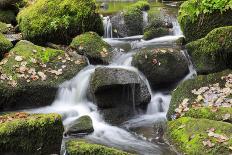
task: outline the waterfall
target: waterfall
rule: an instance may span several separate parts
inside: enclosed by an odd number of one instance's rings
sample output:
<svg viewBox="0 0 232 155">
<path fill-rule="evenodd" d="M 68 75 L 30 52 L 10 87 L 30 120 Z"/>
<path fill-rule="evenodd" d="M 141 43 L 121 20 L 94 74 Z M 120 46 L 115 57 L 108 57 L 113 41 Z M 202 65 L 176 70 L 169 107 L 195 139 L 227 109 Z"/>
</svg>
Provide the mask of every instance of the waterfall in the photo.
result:
<svg viewBox="0 0 232 155">
<path fill-rule="evenodd" d="M 144 27 L 147 26 L 148 22 L 148 13 L 145 11 L 143 11 L 143 21 Z"/>
<path fill-rule="evenodd" d="M 107 17 L 103 17 L 104 32 L 104 38 L 112 38 L 113 36 L 112 28 L 112 24 L 109 16 L 105 16 Z"/>
</svg>

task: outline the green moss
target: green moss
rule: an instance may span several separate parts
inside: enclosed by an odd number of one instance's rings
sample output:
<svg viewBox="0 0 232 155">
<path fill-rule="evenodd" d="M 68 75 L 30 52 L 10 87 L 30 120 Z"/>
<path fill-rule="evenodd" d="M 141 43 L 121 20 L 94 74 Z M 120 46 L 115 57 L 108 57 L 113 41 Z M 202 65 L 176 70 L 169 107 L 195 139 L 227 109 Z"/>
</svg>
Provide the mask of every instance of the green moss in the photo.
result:
<svg viewBox="0 0 232 155">
<path fill-rule="evenodd" d="M 217 28 L 223 26 L 232 25 L 232 21 L 231 17 L 232 9 L 231 1 L 229 0 L 218 1 L 216 0 L 201 0 L 203 1 L 195 0 L 188 0 L 182 4 L 179 11 L 178 20 L 185 35 L 188 42 L 191 41 L 202 38 L 203 37 L 208 33 L 215 28 Z"/>
<path fill-rule="evenodd" d="M 139 1 L 132 5 L 130 6 L 136 8 L 142 11 L 148 11 L 150 9 L 150 5 L 147 0 L 139 0 Z"/>
<path fill-rule="evenodd" d="M 169 30 L 166 28 L 161 27 L 159 28 L 153 28 L 144 32 L 144 34 L 143 39 L 146 40 L 150 40 L 157 37 L 161 37 L 169 34 Z"/>
<path fill-rule="evenodd" d="M 218 121 L 214 121 L 206 119 L 196 119 L 188 117 L 183 117 L 181 118 L 173 121 L 169 121 L 168 123 L 167 136 L 171 143 L 175 145 L 176 148 L 180 151 L 185 154 L 193 155 L 198 154 L 206 155 L 205 154 L 209 155 L 218 154 L 226 155 L 231 153 L 230 147 L 232 143 L 232 138 L 231 140 L 232 132 L 231 134 L 232 128 L 232 124 Z M 213 128 L 215 129 L 215 133 L 227 136 L 230 139 L 225 143 L 221 143 L 216 141 L 216 138 L 208 136 L 207 130 L 211 129 Z M 203 145 L 203 140 L 209 140 L 213 143 L 216 144 L 212 147 L 208 147 Z"/>
<path fill-rule="evenodd" d="M 62 139 L 63 129 L 61 118 L 58 114 L 32 114 L 26 118 L 20 119 L 14 119 L 11 121 L 3 123 L 0 123 L 0 143 L 1 147 L 0 148 L 0 152 L 10 152 L 14 151 L 16 153 L 21 153 L 42 154 L 59 153 Z"/>
<path fill-rule="evenodd" d="M 190 43 L 186 45 L 186 47 L 192 58 L 198 73 L 204 73 L 202 74 L 220 71 L 227 68 L 232 68 L 232 61 L 231 63 L 232 55 L 232 26 L 228 26 L 226 27 L 222 27 L 212 30 L 207 36 L 203 38 Z"/>
<path fill-rule="evenodd" d="M 207 119 L 220 121 L 224 121 L 232 123 L 232 108 L 226 108 L 222 107 L 218 108 L 215 112 L 213 112 L 213 108 L 209 107 L 204 107 L 202 108 L 192 109 L 192 108 L 188 111 L 186 112 L 184 116 L 188 117 L 197 118 L 203 118 Z M 226 115 L 228 114 L 230 115 L 229 118 L 225 118 L 225 114 Z"/>
<path fill-rule="evenodd" d="M 88 32 L 75 37 L 70 45 L 72 48 L 76 49 L 79 54 L 86 55 L 90 60 L 90 62 L 96 64 L 101 63 L 105 64 L 109 63 L 109 61 L 112 55 L 111 51 L 111 47 L 109 44 L 102 40 L 102 39 L 97 33 L 93 32 Z"/>
<path fill-rule="evenodd" d="M 194 95 L 191 91 L 195 89 L 197 90 L 198 89 L 202 87 L 208 86 L 211 84 L 219 83 L 221 87 L 225 85 L 225 81 L 220 78 L 223 76 L 225 76 L 231 73 L 231 70 L 225 70 L 225 71 L 217 73 L 206 75 L 202 75 L 198 76 L 193 79 L 188 80 L 181 83 L 172 93 L 172 97 L 167 116 L 167 117 L 170 121 L 175 112 L 175 110 L 182 102 L 185 98 L 188 98 L 190 103 L 194 102 L 197 97 L 197 95 Z"/>
<path fill-rule="evenodd" d="M 0 60 L 3 58 L 4 54 L 10 50 L 13 46 L 13 45 L 10 41 L 6 39 L 4 35 L 0 33 Z"/>
<path fill-rule="evenodd" d="M 9 30 L 6 23 L 4 23 L 0 22 L 0 33 L 5 33 Z"/>
<path fill-rule="evenodd" d="M 10 10 L 1 10 L 0 8 L 0 22 L 6 23 L 9 24 L 15 24 L 16 22 L 16 16 L 14 11 Z"/>
<path fill-rule="evenodd" d="M 66 143 L 66 149 L 68 154 L 71 155 L 103 155 L 128 155 L 130 154 L 113 148 L 111 148 L 104 146 L 96 144 L 92 144 L 84 141 L 82 140 L 71 140 Z"/>
<path fill-rule="evenodd" d="M 20 29 L 22 32 L 24 38 L 33 42 L 40 43 L 50 42 L 61 43 L 69 43 L 73 37 L 79 34 L 89 31 L 94 31 L 102 35 L 103 33 L 103 24 L 101 19 L 98 13 L 95 13 L 96 6 L 94 0 L 37 0 L 34 4 L 27 7 L 20 12 L 17 18 L 19 25 Z"/>
</svg>

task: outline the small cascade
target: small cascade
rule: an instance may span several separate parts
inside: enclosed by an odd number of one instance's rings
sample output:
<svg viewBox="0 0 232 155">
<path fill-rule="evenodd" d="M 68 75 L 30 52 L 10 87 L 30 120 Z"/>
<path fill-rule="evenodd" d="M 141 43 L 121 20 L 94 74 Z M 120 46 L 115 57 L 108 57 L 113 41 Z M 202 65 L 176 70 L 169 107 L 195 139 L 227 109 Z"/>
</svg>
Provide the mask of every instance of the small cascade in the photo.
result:
<svg viewBox="0 0 232 155">
<path fill-rule="evenodd" d="M 183 79 L 184 81 L 190 79 L 195 78 L 193 77 L 197 76 L 197 73 L 194 67 L 190 57 L 187 51 L 188 50 L 183 50 L 182 52 L 183 54 L 186 58 L 188 62 L 189 70 L 189 74 Z"/>
<path fill-rule="evenodd" d="M 148 13 L 145 11 L 143 11 L 143 23 L 144 27 L 147 26 L 148 22 Z"/>
<path fill-rule="evenodd" d="M 113 37 L 112 24 L 109 16 L 105 16 L 107 17 L 103 17 L 104 32 L 104 38 L 112 38 Z"/>
<path fill-rule="evenodd" d="M 173 35 L 176 36 L 183 36 L 183 33 L 178 22 L 177 18 L 171 17 L 170 18 L 171 23 L 172 21 L 173 29 Z"/>
</svg>

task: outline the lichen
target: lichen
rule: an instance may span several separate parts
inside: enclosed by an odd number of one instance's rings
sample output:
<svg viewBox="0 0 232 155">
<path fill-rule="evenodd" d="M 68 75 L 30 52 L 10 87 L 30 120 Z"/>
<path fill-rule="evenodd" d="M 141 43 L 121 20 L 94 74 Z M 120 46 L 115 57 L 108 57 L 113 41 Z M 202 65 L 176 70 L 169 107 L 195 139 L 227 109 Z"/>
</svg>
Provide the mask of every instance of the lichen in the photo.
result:
<svg viewBox="0 0 232 155">
<path fill-rule="evenodd" d="M 103 155 L 130 155 L 129 153 L 112 148 L 101 145 L 96 144 L 92 144 L 87 142 L 83 140 L 71 140 L 66 143 L 66 149 L 68 154 L 71 155 Z"/>
<path fill-rule="evenodd" d="M 221 154 L 226 155 L 231 153 L 230 147 L 232 143 L 231 135 L 232 128 L 232 124 L 223 122 L 210 120 L 206 119 L 196 119 L 188 117 L 183 117 L 176 120 L 168 122 L 167 134 L 166 135 L 167 137 L 174 146 L 181 152 L 185 154 L 193 155 L 196 154 L 207 154 L 211 155 L 216 154 Z M 219 135 L 219 137 L 215 137 L 210 135 L 209 132 L 214 133 Z M 208 141 L 210 143 L 208 144 L 203 144 Z M 220 136 L 226 139 L 220 139 Z M 220 141 L 224 141 L 225 142 L 220 142 Z"/>
<path fill-rule="evenodd" d="M 10 152 L 21 153 L 42 154 L 59 153 L 62 139 L 63 129 L 61 118 L 58 114 L 31 114 L 25 118 L 17 118 L 12 120 L 8 122 L 0 123 L 0 152 Z M 6 114 L 11 116 L 15 114 L 13 114 Z"/>
</svg>

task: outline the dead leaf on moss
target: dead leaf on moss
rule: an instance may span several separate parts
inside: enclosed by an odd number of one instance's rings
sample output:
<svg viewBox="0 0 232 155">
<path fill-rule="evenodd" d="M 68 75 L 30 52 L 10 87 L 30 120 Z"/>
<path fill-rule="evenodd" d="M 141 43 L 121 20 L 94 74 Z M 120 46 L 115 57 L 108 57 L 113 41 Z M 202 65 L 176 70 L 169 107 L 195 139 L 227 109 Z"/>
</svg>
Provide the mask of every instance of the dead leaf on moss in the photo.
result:
<svg viewBox="0 0 232 155">
<path fill-rule="evenodd" d="M 18 63 L 19 62 L 23 61 L 23 60 L 22 56 L 16 56 L 15 59 Z"/>
<path fill-rule="evenodd" d="M 203 143 L 203 145 L 211 148 L 212 147 L 216 145 L 209 140 L 204 140 Z"/>
</svg>

